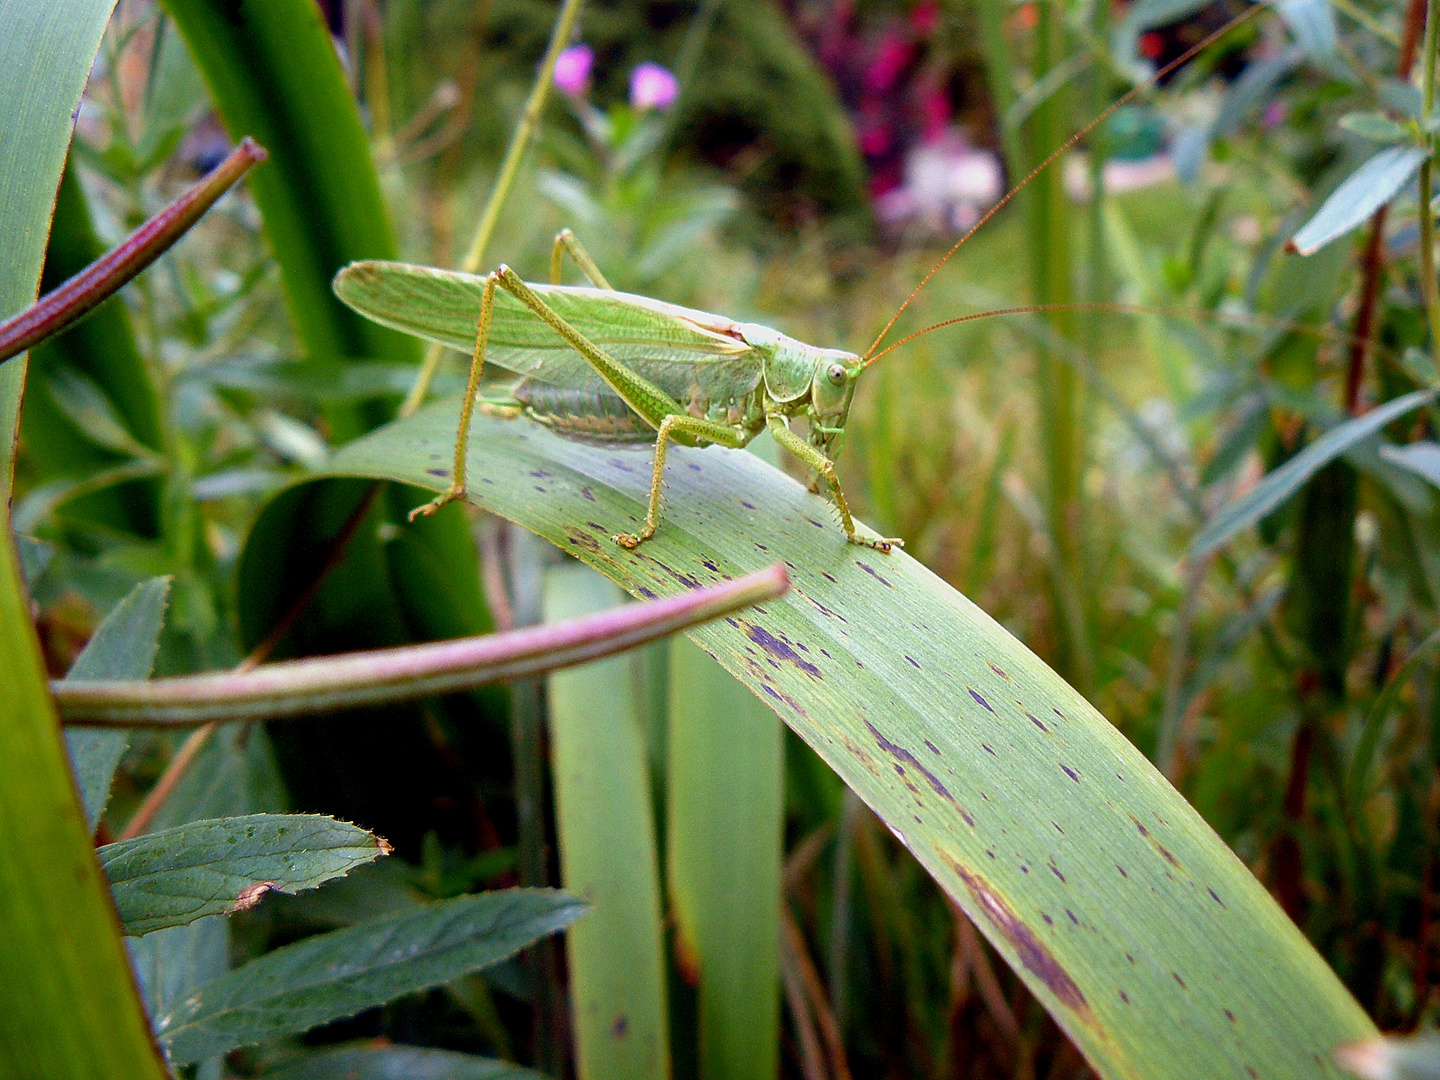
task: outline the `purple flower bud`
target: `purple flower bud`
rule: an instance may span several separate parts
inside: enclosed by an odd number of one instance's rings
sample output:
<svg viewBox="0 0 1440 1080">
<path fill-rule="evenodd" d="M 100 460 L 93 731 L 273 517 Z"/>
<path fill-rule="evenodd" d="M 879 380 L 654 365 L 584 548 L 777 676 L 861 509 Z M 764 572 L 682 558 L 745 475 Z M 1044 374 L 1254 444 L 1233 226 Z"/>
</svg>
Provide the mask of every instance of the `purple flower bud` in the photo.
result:
<svg viewBox="0 0 1440 1080">
<path fill-rule="evenodd" d="M 653 109 L 663 110 L 669 108 L 677 98 L 679 90 L 678 82 L 672 72 L 657 64 L 646 62 L 637 66 L 632 73 L 630 85 L 630 103 L 638 112 Z"/>
<path fill-rule="evenodd" d="M 556 60 L 554 75 L 555 85 L 565 94 L 574 98 L 582 97 L 588 92 L 590 75 L 594 57 L 593 49 L 585 43 L 566 48 Z"/>
</svg>

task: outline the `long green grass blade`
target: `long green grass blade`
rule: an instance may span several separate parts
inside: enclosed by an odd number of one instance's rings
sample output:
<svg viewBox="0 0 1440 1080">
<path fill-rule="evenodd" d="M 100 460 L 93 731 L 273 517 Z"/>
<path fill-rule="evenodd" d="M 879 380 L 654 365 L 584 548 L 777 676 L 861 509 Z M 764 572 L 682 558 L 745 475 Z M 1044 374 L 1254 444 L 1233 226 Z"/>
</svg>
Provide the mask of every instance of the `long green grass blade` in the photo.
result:
<svg viewBox="0 0 1440 1080">
<path fill-rule="evenodd" d="M 779 925 L 784 791 L 782 729 L 773 713 L 691 640 L 678 637 L 671 642 L 666 845 L 667 884 L 679 958 L 687 976 L 698 983 L 699 1068 L 704 1080 L 768 1080 L 776 1075 L 779 1061 Z"/>
<path fill-rule="evenodd" d="M 548 688 L 556 817 L 564 888 L 588 901 L 594 909 L 567 934 L 577 1075 L 582 1080 L 662 1080 L 670 1075 L 660 884 L 646 746 L 639 722 L 632 669 L 627 658 L 614 658 L 550 676 Z M 622 598 L 615 586 L 585 567 L 571 565 L 548 571 L 544 582 L 544 615 L 548 622 L 613 607 Z"/>
<path fill-rule="evenodd" d="M 601 450 L 561 440 L 533 424 L 477 416 L 469 460 L 473 500 L 542 534 L 641 596 L 673 593 L 783 559 L 793 568 L 787 596 L 690 634 L 790 725 L 878 812 L 940 884 L 965 909 L 1105 1078 L 1255 1075 L 1270 1078 L 1339 1076 L 1329 1054 L 1337 1044 L 1371 1034 L 1374 1027 L 1324 962 L 1223 842 L 1138 751 L 1082 698 L 1005 630 L 918 563 L 900 553 L 884 556 L 846 544 L 828 504 L 750 454 L 672 448 L 664 520 L 656 538 L 631 554 L 609 539 L 640 521 L 649 480 L 649 454 Z M 436 488 L 451 451 L 457 402 L 442 403 L 348 447 L 331 463 L 336 473 L 388 477 Z"/>
<path fill-rule="evenodd" d="M 0 854 L 0 924 L 6 928 L 6 946 L 0 950 L 0 985 L 5 988 L 0 1015 L 0 1058 L 13 1072 L 40 1080 L 84 1080 L 103 1077 L 160 1078 L 166 1074 L 155 1052 L 66 759 L 10 531 L 7 508 L 0 543 Z M 0 319 L 27 307 L 36 297 L 48 226 L 81 93 L 112 6 L 111 0 L 0 0 L 0 283 Z M 0 367 L 0 506 L 8 507 L 13 489 L 14 442 L 25 376 L 25 359 L 17 358 Z"/>
</svg>

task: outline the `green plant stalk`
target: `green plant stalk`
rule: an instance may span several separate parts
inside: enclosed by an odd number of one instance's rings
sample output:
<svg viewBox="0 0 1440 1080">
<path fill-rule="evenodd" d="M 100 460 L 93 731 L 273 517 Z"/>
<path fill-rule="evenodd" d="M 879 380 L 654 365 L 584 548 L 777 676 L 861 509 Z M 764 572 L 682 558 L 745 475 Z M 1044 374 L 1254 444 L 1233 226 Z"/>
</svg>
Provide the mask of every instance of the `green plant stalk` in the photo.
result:
<svg viewBox="0 0 1440 1080">
<path fill-rule="evenodd" d="M 0 960 L 0 984 L 7 988 L 0 1014 L 0 1058 L 11 1071 L 38 1080 L 162 1079 L 168 1075 L 156 1051 L 69 768 L 8 523 L 18 418 L 25 376 L 24 359 L 0 366 L 0 507 L 5 507 L 0 545 L 0 750 L 0 921 L 8 935 Z M 40 4 L 24 0 L 0 0 L 0 209 L 0 313 L 18 311 L 33 302 L 41 275 L 47 229 L 83 87 L 112 7 L 110 0 L 85 0 Z"/>
<path fill-rule="evenodd" d="M 502 634 L 272 664 L 254 669 L 144 681 L 64 680 L 51 686 L 65 722 L 92 726 L 147 727 L 189 726 L 223 720 L 286 718 L 346 708 L 392 703 L 474 688 L 492 682 L 534 675 L 617 653 L 782 594 L 789 585 L 783 565 L 764 572 L 652 604 L 630 606 L 565 624 L 531 627 Z"/>
<path fill-rule="evenodd" d="M 583 0 L 564 0 L 529 98 L 509 145 L 498 176 L 460 267 L 465 273 L 478 273 L 482 267 L 501 213 L 513 187 L 525 154 L 536 132 L 552 83 L 557 59 L 570 40 Z M 443 347 L 432 343 L 426 350 L 420 370 L 400 410 L 400 416 L 409 416 L 425 401 L 443 352 Z"/>
<path fill-rule="evenodd" d="M 1440 366 L 1440 287 L 1437 283 L 1435 263 L 1433 156 L 1422 162 L 1419 173 L 1420 275 L 1431 336 L 1432 354 Z M 1428 0 L 1423 48 L 1421 129 L 1426 130 L 1434 110 L 1436 91 L 1437 37 L 1437 0 Z M 1432 155 L 1436 139 L 1430 134 L 1427 138 Z"/>
<path fill-rule="evenodd" d="M 1043 349 L 1037 365 L 1037 386 L 1045 480 L 1045 504 L 1052 551 L 1051 596 L 1056 670 L 1084 693 L 1093 678 L 1084 594 L 1082 476 L 1086 449 L 1078 413 L 1081 407 L 1080 380 L 1072 368 Z M 1074 298 L 1071 280 L 1072 248 L 1062 170 L 1051 168 L 1036 178 L 1027 196 L 1032 229 L 1030 255 L 1036 304 L 1067 304 Z M 1035 109 L 1030 126 L 1031 163 L 1039 163 L 1069 135 L 1064 99 L 1053 95 Z M 1064 61 L 1063 21 L 1054 0 L 1040 2 L 1033 63 L 1037 78 Z M 1072 312 L 1052 312 L 1047 318 L 1058 338 L 1075 341 L 1075 319 Z"/>
<path fill-rule="evenodd" d="M 636 710 L 630 666 L 626 659 L 614 658 L 549 678 L 552 767 L 563 886 L 592 905 L 590 913 L 567 934 L 577 1078 L 584 1080 L 665 1080 L 671 1072 L 666 1000 L 666 983 L 658 860 L 646 746 Z M 585 567 L 571 565 L 548 571 L 545 582 L 545 609 L 548 618 L 568 618 L 613 605 L 620 595 L 613 585 Z"/>
<path fill-rule="evenodd" d="M 667 883 L 679 962 L 688 982 L 698 983 L 699 1073 L 706 1080 L 774 1080 L 779 1065 L 779 951 L 784 784 L 782 727 L 772 713 L 695 643 L 678 637 L 670 645 L 670 674 L 666 837 Z"/>
</svg>

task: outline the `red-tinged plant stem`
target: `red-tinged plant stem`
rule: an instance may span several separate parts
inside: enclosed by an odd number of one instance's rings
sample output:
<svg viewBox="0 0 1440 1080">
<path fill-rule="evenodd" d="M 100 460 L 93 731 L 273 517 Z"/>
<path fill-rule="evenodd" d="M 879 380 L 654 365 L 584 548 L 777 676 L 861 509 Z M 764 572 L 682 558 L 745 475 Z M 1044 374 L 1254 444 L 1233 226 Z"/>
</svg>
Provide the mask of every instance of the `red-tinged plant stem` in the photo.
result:
<svg viewBox="0 0 1440 1080">
<path fill-rule="evenodd" d="M 1347 375 L 1345 406 L 1350 415 L 1359 415 L 1360 393 L 1363 382 L 1370 340 L 1373 334 L 1376 308 L 1385 265 L 1384 233 L 1389 207 L 1383 206 L 1372 216 L 1371 229 L 1362 260 L 1363 281 L 1361 299 L 1354 326 Z M 1405 30 L 1398 58 L 1396 76 L 1401 82 L 1408 82 L 1425 20 L 1426 0 L 1409 0 Z"/>
<path fill-rule="evenodd" d="M 215 720 L 288 718 L 345 708 L 391 703 L 474 688 L 487 683 L 543 673 L 611 655 L 783 594 L 790 584 L 782 564 L 741 578 L 671 597 L 558 624 L 441 642 L 272 664 L 246 673 L 229 672 L 139 682 L 70 680 L 51 685 L 64 722 L 92 726 L 157 728 L 191 726 Z"/>
<path fill-rule="evenodd" d="M 131 234 L 124 242 L 24 311 L 0 324 L 0 363 L 69 328 L 140 273 L 184 235 L 224 193 L 230 189 L 254 165 L 266 159 L 266 150 L 247 137 L 222 163 L 175 202 Z"/>
<path fill-rule="evenodd" d="M 1298 923 L 1304 910 L 1302 850 L 1294 830 L 1304 816 L 1310 767 L 1319 720 L 1315 714 L 1323 675 L 1309 668 L 1299 674 L 1302 718 L 1293 740 L 1283 810 L 1291 829 L 1276 838 L 1272 849 L 1274 893 L 1287 914 Z M 1362 294 L 1351 341 L 1344 405 L 1352 416 L 1361 412 L 1361 391 L 1384 268 L 1384 232 L 1387 210 L 1383 207 L 1372 217 L 1371 230 L 1362 260 Z M 1422 126 L 1433 110 L 1435 93 L 1436 23 L 1433 0 L 1411 0 L 1407 12 L 1406 27 L 1397 62 L 1397 77 L 1408 80 L 1423 25 L 1425 73 L 1422 109 Z M 1440 295 L 1435 282 L 1433 216 L 1421 209 L 1420 274 L 1434 348 L 1440 356 Z M 1427 160 L 1421 167 L 1421 208 L 1429 207 L 1433 195 L 1431 162 Z M 1349 477 L 1351 492 L 1346 520 L 1354 524 L 1353 477 Z M 1325 472 L 1343 486 L 1340 462 Z M 1351 529 L 1342 529 L 1347 543 Z M 1306 497 L 1316 497 L 1313 488 Z"/>
</svg>

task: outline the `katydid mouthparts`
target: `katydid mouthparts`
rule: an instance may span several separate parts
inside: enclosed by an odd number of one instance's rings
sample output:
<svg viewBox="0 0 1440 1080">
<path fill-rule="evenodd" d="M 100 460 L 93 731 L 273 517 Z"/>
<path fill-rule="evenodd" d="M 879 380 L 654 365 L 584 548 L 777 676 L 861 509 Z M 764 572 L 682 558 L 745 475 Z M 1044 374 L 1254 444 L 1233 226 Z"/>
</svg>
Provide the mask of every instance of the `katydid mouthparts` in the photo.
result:
<svg viewBox="0 0 1440 1080">
<path fill-rule="evenodd" d="M 337 296 L 359 313 L 383 325 L 472 353 L 470 377 L 460 419 L 451 484 L 443 494 L 411 514 L 426 514 L 465 494 L 466 446 L 474 407 L 493 415 L 529 417 L 565 438 L 605 446 L 655 445 L 646 521 L 637 534 L 620 533 L 613 540 L 629 550 L 639 546 L 658 531 L 667 444 L 742 448 L 764 429 L 813 472 L 829 491 L 848 541 L 885 552 L 902 541 L 861 534 L 851 514 L 832 464 L 840 450 L 857 379 L 871 360 L 854 353 L 808 345 L 762 325 L 747 323 L 612 289 L 568 229 L 556 236 L 550 285 L 527 284 L 506 265 L 483 277 L 389 261 L 356 262 L 342 269 L 333 283 Z M 583 287 L 558 285 L 560 255 L 567 251 L 594 285 Z M 511 385 L 481 387 L 479 374 L 487 361 L 522 377 Z M 789 420 L 800 416 L 808 422 L 808 440 L 789 429 Z"/>
</svg>

